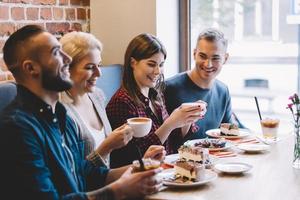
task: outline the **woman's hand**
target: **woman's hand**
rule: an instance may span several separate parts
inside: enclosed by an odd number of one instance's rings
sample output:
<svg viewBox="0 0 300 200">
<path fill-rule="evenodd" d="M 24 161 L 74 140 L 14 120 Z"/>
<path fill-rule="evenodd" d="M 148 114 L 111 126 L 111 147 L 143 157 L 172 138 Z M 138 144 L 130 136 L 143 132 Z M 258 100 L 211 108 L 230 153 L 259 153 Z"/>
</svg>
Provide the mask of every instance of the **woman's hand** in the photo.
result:
<svg viewBox="0 0 300 200">
<path fill-rule="evenodd" d="M 166 121 L 166 122 L 170 124 L 168 125 L 174 128 L 172 129 L 179 128 L 186 126 L 190 126 L 190 124 L 195 122 L 203 118 L 203 109 L 201 105 L 199 105 L 195 104 L 197 105 L 187 106 L 181 105 L 181 106 L 174 110 Z"/>
<path fill-rule="evenodd" d="M 201 110 L 199 117 L 200 116 L 199 120 L 200 119 L 203 119 L 206 113 L 207 109 L 207 103 L 205 101 L 199 100 L 195 102 L 197 105 L 197 102 L 199 106 L 200 104 Z M 189 131 L 191 126 L 193 125 L 191 124 L 195 122 L 199 119 L 197 119 L 196 121 L 189 123 L 188 122 L 185 126 L 181 127 L 182 136 L 185 137 L 185 136 L 188 132 Z"/>
<path fill-rule="evenodd" d="M 132 139 L 133 135 L 133 131 L 131 127 L 126 124 L 124 124 L 116 129 L 111 133 L 108 136 L 98 148 L 97 151 L 101 156 L 107 156 L 112 150 L 120 148 L 128 144 L 128 142 Z"/>
<path fill-rule="evenodd" d="M 120 148 L 126 145 L 132 139 L 133 135 L 133 131 L 131 127 L 126 124 L 125 124 L 115 129 L 111 134 L 110 133 L 106 139 L 109 144 L 110 145 L 112 150 L 115 149 Z"/>
<path fill-rule="evenodd" d="M 158 145 L 151 145 L 147 150 L 144 155 L 144 158 L 150 158 L 155 160 L 162 161 L 165 159 L 166 152 L 164 146 Z"/>
<path fill-rule="evenodd" d="M 202 110 L 200 114 L 200 116 L 201 118 L 199 119 L 203 119 L 207 111 L 207 103 L 205 101 L 199 100 L 195 102 L 202 104 L 201 105 L 201 110 Z"/>
</svg>

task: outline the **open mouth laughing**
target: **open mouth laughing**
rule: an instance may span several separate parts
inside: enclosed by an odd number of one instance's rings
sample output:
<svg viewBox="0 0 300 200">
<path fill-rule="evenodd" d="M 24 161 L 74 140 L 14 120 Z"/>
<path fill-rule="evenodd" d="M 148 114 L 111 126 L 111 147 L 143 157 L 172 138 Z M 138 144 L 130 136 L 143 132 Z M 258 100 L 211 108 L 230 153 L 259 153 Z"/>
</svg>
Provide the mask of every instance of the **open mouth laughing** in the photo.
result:
<svg viewBox="0 0 300 200">
<path fill-rule="evenodd" d="M 62 74 L 62 76 L 64 79 L 69 78 L 70 78 L 69 65 L 64 65 L 61 70 Z"/>
<path fill-rule="evenodd" d="M 213 73 L 217 70 L 214 68 L 207 68 L 201 67 L 200 69 L 205 72 L 208 73 Z"/>
<path fill-rule="evenodd" d="M 91 80 L 87 80 L 88 85 L 94 87 L 92 86 L 96 86 L 96 83 L 97 79 L 89 79 Z"/>
</svg>

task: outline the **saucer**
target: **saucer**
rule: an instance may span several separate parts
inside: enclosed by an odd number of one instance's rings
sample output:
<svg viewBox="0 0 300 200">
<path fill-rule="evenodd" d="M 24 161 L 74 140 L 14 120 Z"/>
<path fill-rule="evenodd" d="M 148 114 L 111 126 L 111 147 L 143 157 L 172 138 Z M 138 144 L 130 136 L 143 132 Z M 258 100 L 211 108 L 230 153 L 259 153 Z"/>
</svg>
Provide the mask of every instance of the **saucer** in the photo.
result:
<svg viewBox="0 0 300 200">
<path fill-rule="evenodd" d="M 222 172 L 230 174 L 237 174 L 246 172 L 252 169 L 252 165 L 246 163 L 236 162 L 229 162 L 227 163 L 220 163 L 215 165 L 214 168 L 219 171 Z"/>
<path fill-rule="evenodd" d="M 237 147 L 240 149 L 246 151 L 244 152 L 257 153 L 268 150 L 270 147 L 269 145 L 261 144 L 239 144 Z"/>
</svg>

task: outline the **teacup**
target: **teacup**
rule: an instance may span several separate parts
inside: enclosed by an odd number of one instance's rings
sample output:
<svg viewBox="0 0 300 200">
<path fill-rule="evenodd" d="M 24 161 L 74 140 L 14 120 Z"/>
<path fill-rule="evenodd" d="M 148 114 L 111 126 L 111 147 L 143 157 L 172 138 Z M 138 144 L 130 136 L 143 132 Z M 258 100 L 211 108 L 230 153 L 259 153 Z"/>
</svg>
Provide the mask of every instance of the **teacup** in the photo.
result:
<svg viewBox="0 0 300 200">
<path fill-rule="evenodd" d="M 127 124 L 132 128 L 134 133 L 133 136 L 136 137 L 143 137 L 147 135 L 150 131 L 152 126 L 152 120 L 150 118 L 142 117 L 137 117 L 133 118 L 127 119 Z"/>
<path fill-rule="evenodd" d="M 186 107 L 195 107 L 200 106 L 202 111 L 201 111 L 200 115 L 204 115 L 206 111 L 207 103 L 203 101 L 197 101 L 195 102 L 186 102 L 181 104 L 181 105 L 183 108 Z"/>
</svg>

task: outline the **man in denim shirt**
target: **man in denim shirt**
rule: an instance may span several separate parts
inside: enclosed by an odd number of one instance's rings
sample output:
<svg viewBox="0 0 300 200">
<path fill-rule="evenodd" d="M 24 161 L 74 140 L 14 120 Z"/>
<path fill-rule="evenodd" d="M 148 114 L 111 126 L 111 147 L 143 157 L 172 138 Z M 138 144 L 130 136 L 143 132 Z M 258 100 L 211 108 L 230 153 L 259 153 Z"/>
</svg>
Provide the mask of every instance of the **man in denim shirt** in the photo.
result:
<svg viewBox="0 0 300 200">
<path fill-rule="evenodd" d="M 153 177 L 158 171 L 154 170 L 132 174 L 130 168 L 122 175 L 124 168 L 111 170 L 103 167 L 95 167 L 91 162 L 84 159 L 82 153 L 83 149 L 81 141 L 77 138 L 76 127 L 63 106 L 58 101 L 58 92 L 68 89 L 72 86 L 69 70 L 70 57 L 63 52 L 59 43 L 55 37 L 37 25 L 28 25 L 13 33 L 6 42 L 3 50 L 5 62 L 17 81 L 17 98 L 1 113 L 0 122 L 1 137 L 0 142 L 1 172 L 0 181 L 2 186 L 1 191 L 1 199 L 119 199 L 140 197 L 157 191 L 158 184 Z"/>
</svg>

